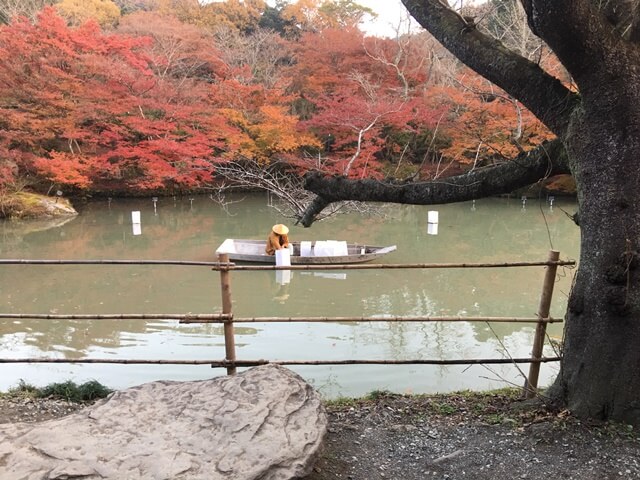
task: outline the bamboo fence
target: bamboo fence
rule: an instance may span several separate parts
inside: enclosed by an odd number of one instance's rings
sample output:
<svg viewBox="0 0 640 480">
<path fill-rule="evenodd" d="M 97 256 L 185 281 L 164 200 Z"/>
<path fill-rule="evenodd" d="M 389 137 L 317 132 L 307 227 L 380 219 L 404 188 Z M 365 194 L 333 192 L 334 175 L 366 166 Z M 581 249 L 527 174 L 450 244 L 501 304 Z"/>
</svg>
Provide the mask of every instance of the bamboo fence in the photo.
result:
<svg viewBox="0 0 640 480">
<path fill-rule="evenodd" d="M 427 365 L 530 364 L 529 373 L 524 386 L 524 395 L 530 397 L 536 394 L 541 363 L 560 361 L 558 356 L 544 357 L 543 350 L 547 324 L 563 321 L 549 316 L 550 306 L 558 266 L 575 266 L 575 261 L 559 261 L 559 252 L 551 250 L 546 261 L 538 262 L 468 263 L 368 264 L 316 265 L 294 265 L 283 267 L 271 265 L 237 265 L 229 261 L 228 255 L 220 254 L 217 262 L 175 261 L 167 260 L 78 260 L 0 259 L 0 265 L 155 265 L 178 266 L 206 266 L 220 273 L 222 313 L 216 314 L 183 314 L 179 313 L 135 314 L 126 313 L 93 315 L 79 314 L 0 313 L 0 319 L 91 320 L 139 320 L 172 319 L 184 324 L 205 323 L 222 323 L 225 342 L 225 358 L 205 360 L 153 359 L 101 359 L 93 358 L 77 359 L 55 358 L 0 358 L 0 363 L 74 363 L 207 365 L 226 368 L 229 375 L 235 374 L 238 367 L 248 367 L 271 363 L 285 365 Z M 234 317 L 232 310 L 231 272 L 271 270 L 336 270 L 411 269 L 485 268 L 543 267 L 546 269 L 537 315 L 533 317 L 404 316 L 349 317 Z M 430 359 L 385 360 L 381 359 L 305 360 L 285 360 L 273 361 L 265 359 L 251 360 L 236 358 L 234 323 L 275 323 L 279 322 L 306 323 L 365 322 L 458 322 L 531 323 L 536 325 L 531 358 Z"/>
</svg>

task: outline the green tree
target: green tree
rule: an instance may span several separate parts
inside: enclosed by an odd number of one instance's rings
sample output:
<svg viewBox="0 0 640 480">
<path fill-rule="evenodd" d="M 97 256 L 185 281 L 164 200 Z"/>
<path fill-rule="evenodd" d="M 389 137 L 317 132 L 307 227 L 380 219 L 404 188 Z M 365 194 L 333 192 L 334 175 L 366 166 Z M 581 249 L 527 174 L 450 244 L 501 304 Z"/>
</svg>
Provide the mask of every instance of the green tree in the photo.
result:
<svg viewBox="0 0 640 480">
<path fill-rule="evenodd" d="M 262 0 L 227 0 L 223 2 L 206 3 L 201 9 L 202 15 L 199 23 L 210 28 L 221 27 L 231 28 L 243 33 L 250 33 L 256 30 L 260 21 L 262 14 L 266 7 L 266 3 Z"/>
<path fill-rule="evenodd" d="M 335 1 L 326 1 L 321 4 L 318 10 L 321 15 L 322 22 L 326 28 L 357 28 L 360 24 L 368 16 L 375 19 L 378 16 L 372 10 L 357 3 L 352 0 L 337 0 Z"/>
<path fill-rule="evenodd" d="M 288 5 L 282 9 L 281 15 L 288 24 L 294 26 L 295 30 L 288 33 L 298 33 L 311 31 L 315 32 L 330 28 L 357 28 L 367 15 L 374 17 L 377 15 L 370 9 L 358 4 L 352 0 L 298 0 Z"/>
<path fill-rule="evenodd" d="M 274 31 L 283 36 L 285 36 L 295 30 L 293 23 L 284 18 L 282 14 L 287 4 L 284 0 L 277 0 L 274 7 L 267 5 L 259 21 L 259 27 L 263 29 Z"/>
<path fill-rule="evenodd" d="M 580 262 L 568 303 L 564 349 L 560 372 L 551 391 L 553 398 L 580 416 L 640 423 L 640 267 L 640 2 L 623 0 L 604 2 L 593 0 L 556 1 L 552 0 L 521 0 L 530 29 L 552 49 L 577 86 L 577 92 L 533 62 L 477 28 L 475 19 L 460 15 L 441 0 L 403 0 L 411 15 L 461 61 L 503 89 L 534 113 L 558 138 L 519 155 L 517 160 L 443 181 L 401 185 L 393 185 L 370 180 L 356 181 L 312 175 L 307 178 L 306 188 L 319 195 L 300 220 L 310 226 L 316 213 L 332 202 L 344 200 L 382 201 L 401 203 L 432 204 L 462 201 L 511 191 L 557 173 L 572 173 L 577 186 L 581 240 Z"/>
</svg>

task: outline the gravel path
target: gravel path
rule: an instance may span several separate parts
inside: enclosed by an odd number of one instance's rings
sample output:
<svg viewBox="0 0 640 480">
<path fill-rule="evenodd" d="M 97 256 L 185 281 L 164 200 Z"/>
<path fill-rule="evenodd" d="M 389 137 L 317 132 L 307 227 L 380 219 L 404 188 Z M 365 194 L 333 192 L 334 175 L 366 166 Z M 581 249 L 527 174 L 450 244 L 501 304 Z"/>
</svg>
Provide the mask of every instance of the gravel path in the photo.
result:
<svg viewBox="0 0 640 480">
<path fill-rule="evenodd" d="M 550 412 L 538 405 L 521 405 L 513 393 L 503 394 L 469 394 L 411 397 L 398 395 L 382 394 L 367 400 L 356 400 L 328 404 L 329 431 L 324 452 L 313 472 L 306 480 L 388 480 L 462 479 L 485 480 L 551 479 L 586 480 L 640 479 L 640 436 L 628 426 L 607 424 L 586 424 L 574 418 L 567 412 Z M 0 396 L 0 423 L 20 421 L 34 422 L 64 416 L 85 405 L 54 399 L 35 399 L 19 396 Z"/>
<path fill-rule="evenodd" d="M 521 479 L 568 479 L 583 480 L 640 479 L 640 437 L 627 426 L 602 424 L 589 426 L 573 418 L 566 412 L 549 412 L 538 407 L 515 409 L 512 397 L 455 396 L 433 397 L 405 397 L 391 395 L 369 402 L 358 402 L 350 406 L 330 406 L 330 428 L 325 453 L 307 480 L 328 480 L 339 479 L 362 480 L 394 479 L 411 480 L 438 479 L 508 480 Z"/>
</svg>

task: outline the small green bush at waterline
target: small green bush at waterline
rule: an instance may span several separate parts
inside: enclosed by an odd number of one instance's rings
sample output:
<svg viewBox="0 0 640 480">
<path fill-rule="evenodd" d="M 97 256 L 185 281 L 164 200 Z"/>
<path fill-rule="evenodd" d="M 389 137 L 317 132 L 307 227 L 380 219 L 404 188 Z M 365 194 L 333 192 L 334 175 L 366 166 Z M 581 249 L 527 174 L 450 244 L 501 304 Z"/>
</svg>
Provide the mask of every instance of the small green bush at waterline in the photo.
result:
<svg viewBox="0 0 640 480">
<path fill-rule="evenodd" d="M 53 383 L 40 388 L 21 381 L 17 387 L 9 390 L 7 395 L 21 395 L 30 396 L 36 398 L 44 398 L 51 397 L 64 399 L 73 402 L 88 402 L 108 396 L 113 391 L 96 381 L 92 380 L 79 385 L 72 381 L 68 381 L 60 383 Z"/>
</svg>

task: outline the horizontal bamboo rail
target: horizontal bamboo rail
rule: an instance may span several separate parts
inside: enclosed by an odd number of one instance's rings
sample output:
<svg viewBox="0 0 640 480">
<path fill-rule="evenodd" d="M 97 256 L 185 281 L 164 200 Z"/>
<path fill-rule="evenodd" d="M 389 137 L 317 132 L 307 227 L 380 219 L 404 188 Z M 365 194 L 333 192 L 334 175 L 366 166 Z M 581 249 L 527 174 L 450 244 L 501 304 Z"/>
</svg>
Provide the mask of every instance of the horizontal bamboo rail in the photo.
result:
<svg viewBox="0 0 640 480">
<path fill-rule="evenodd" d="M 180 320 L 180 323 L 196 323 L 200 322 L 205 323 L 220 323 L 228 321 L 232 319 L 233 315 L 229 313 L 143 313 L 121 313 L 97 315 L 84 314 L 30 313 L 0 313 L 0 319 L 7 318 L 28 318 L 34 320 L 139 320 Z M 192 322 L 185 320 L 194 320 Z"/>
<path fill-rule="evenodd" d="M 167 260 L 76 260 L 72 259 L 62 260 L 37 259 L 33 260 L 27 259 L 0 259 L 0 265 L 8 265 L 12 264 L 29 265 L 163 265 L 186 266 L 208 266 L 217 271 L 222 270 L 245 271 L 278 270 L 343 270 L 374 269 L 436 269 L 459 268 L 497 268 L 555 266 L 576 266 L 576 261 L 513 262 L 497 263 L 427 263 L 405 264 L 341 264 L 280 266 L 270 265 L 240 265 L 230 262 L 171 261 Z"/>
<path fill-rule="evenodd" d="M 453 316 L 406 316 L 372 317 L 355 316 L 347 317 L 234 317 L 232 313 L 212 314 L 177 314 L 171 313 L 157 314 L 51 314 L 0 313 L 0 319 L 37 319 L 60 320 L 178 320 L 180 324 L 220 323 L 318 323 L 383 322 L 397 323 L 408 322 L 478 322 L 501 323 L 562 323 L 564 319 L 549 317 L 545 318 L 531 317 L 475 317 Z"/>
<path fill-rule="evenodd" d="M 522 262 L 500 263 L 427 263 L 405 264 L 347 264 L 305 265 L 276 266 L 274 265 L 239 265 L 231 263 L 227 264 L 222 263 L 218 266 L 212 267 L 213 270 L 252 271 L 275 270 L 300 270 L 304 271 L 323 270 L 359 270 L 382 269 L 438 269 L 461 268 L 499 268 L 522 267 L 559 266 L 576 266 L 576 261 L 543 261 L 539 262 Z"/>
<path fill-rule="evenodd" d="M 196 323 L 199 321 L 203 323 L 221 323 L 232 319 L 232 314 L 174 314 L 170 313 L 162 314 L 98 314 L 94 315 L 90 314 L 26 314 L 0 313 L 0 319 L 38 319 L 61 320 L 116 320 L 120 319 L 133 320 L 154 320 L 177 319 L 184 323 Z M 186 320 L 194 320 L 193 322 Z"/>
<path fill-rule="evenodd" d="M 385 365 L 405 365 L 412 364 L 435 365 L 461 365 L 494 364 L 535 363 L 543 363 L 559 361 L 560 357 L 543 357 L 538 359 L 528 358 L 505 358 L 436 360 L 415 359 L 399 360 L 293 360 L 272 361 L 262 359 L 258 360 L 177 360 L 125 359 L 77 359 L 55 358 L 18 358 L 0 359 L 0 363 L 71 363 L 75 364 L 86 363 L 117 364 L 165 364 L 188 365 L 203 365 L 207 364 L 216 367 L 228 368 L 233 367 L 247 367 L 267 364 L 290 365 L 354 365 L 358 364 Z"/>
<path fill-rule="evenodd" d="M 473 317 L 451 316 L 404 316 L 382 317 L 357 317 L 352 317 L 235 317 L 229 322 L 234 323 L 316 323 L 381 322 L 399 323 L 404 322 L 480 322 L 503 323 L 560 323 L 564 320 L 551 317 L 540 319 L 537 317 Z M 200 320 L 196 318 L 185 318 L 179 323 L 223 323 L 225 320 L 211 319 Z"/>
<path fill-rule="evenodd" d="M 18 264 L 21 265 L 166 265 L 189 266 L 208 266 L 217 267 L 221 265 L 220 262 L 188 261 L 158 260 L 111 260 L 107 259 L 103 260 L 59 259 L 0 259 L 0 265 Z"/>
</svg>

